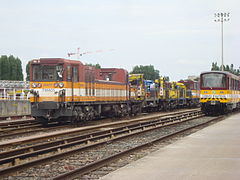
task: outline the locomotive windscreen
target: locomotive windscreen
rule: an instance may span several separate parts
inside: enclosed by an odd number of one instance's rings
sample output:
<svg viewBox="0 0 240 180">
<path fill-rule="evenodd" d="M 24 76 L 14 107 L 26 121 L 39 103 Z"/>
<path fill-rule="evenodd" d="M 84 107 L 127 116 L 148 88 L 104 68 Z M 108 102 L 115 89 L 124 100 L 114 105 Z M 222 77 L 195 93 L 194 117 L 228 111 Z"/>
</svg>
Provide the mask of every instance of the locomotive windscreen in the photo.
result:
<svg viewBox="0 0 240 180">
<path fill-rule="evenodd" d="M 202 74 L 201 85 L 202 83 L 202 88 L 226 88 L 226 76 L 225 74 L 215 73 L 208 73 L 206 74 Z"/>
<path fill-rule="evenodd" d="M 35 81 L 62 81 L 63 75 L 63 69 L 62 65 L 32 65 L 32 73 L 33 75 L 32 80 Z"/>
</svg>

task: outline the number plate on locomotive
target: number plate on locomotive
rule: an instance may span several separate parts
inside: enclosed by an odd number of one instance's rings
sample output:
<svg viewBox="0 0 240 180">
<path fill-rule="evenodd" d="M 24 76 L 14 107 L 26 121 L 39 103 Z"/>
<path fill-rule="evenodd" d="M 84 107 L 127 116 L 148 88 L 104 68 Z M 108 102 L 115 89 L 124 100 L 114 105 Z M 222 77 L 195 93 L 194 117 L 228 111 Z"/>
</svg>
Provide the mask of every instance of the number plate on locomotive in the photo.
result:
<svg viewBox="0 0 240 180">
<path fill-rule="evenodd" d="M 210 105 L 211 104 L 212 105 L 216 105 L 216 101 L 211 101 Z"/>
<path fill-rule="evenodd" d="M 49 89 L 42 89 L 44 93 L 45 92 L 54 92 L 56 90 L 52 88 L 47 88 Z"/>
</svg>

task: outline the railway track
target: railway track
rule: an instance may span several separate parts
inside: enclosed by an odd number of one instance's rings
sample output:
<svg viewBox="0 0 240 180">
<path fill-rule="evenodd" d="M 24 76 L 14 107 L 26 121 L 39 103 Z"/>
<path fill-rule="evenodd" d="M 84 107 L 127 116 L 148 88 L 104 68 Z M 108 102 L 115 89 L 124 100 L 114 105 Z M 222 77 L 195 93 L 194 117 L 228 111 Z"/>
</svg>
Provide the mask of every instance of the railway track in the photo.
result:
<svg viewBox="0 0 240 180">
<path fill-rule="evenodd" d="M 68 125 L 65 125 L 68 123 L 60 124 L 54 123 L 50 124 L 46 127 L 44 127 L 38 122 L 35 119 L 31 118 L 32 119 L 19 120 L 11 122 L 8 122 L 0 123 L 0 140 L 2 141 L 31 135 L 36 134 L 40 132 L 44 133 L 45 132 L 49 132 L 57 130 L 69 128 L 72 126 Z"/>
<path fill-rule="evenodd" d="M 81 179 L 98 179 L 103 176 L 115 170 L 128 164 L 133 161 L 135 161 L 140 158 L 148 154 L 153 151 L 155 151 L 164 146 L 182 137 L 190 134 L 202 128 L 207 126 L 207 125 L 223 119 L 222 115 L 221 117 L 216 117 L 204 122 L 198 123 L 194 125 L 184 125 L 179 127 L 174 130 L 170 130 L 169 132 L 158 137 L 153 139 L 144 137 L 142 143 L 137 143 L 130 147 L 132 148 L 120 148 L 127 142 L 118 142 L 117 148 L 112 144 L 108 146 L 109 149 L 114 148 L 113 152 L 108 155 L 86 164 L 82 165 L 81 166 L 79 162 L 79 167 L 74 166 L 72 162 L 65 165 L 65 172 L 52 178 L 55 180 L 74 179 L 76 180 Z M 77 161 L 77 157 L 74 158 L 70 159 Z"/>
<path fill-rule="evenodd" d="M 121 126 L 116 127 L 116 124 L 112 124 L 111 129 L 109 125 L 108 126 L 109 129 L 105 129 L 94 133 L 89 133 L 72 137 L 60 139 L 54 141 L 23 147 L 16 150 L 12 150 L 8 152 L 2 152 L 0 155 L 0 163 L 3 168 L 0 172 L 0 174 L 5 175 L 18 171 L 22 169 L 30 168 L 37 165 L 48 162 L 54 162 L 64 157 L 70 156 L 76 154 L 88 152 L 85 158 L 90 157 L 96 153 L 91 152 L 99 149 L 98 147 L 105 146 L 114 143 L 118 141 L 125 141 L 126 138 L 130 138 L 138 136 L 145 133 L 150 133 L 153 131 L 159 131 L 166 132 L 159 129 L 168 128 L 178 125 L 180 123 L 186 123 L 191 121 L 202 116 L 201 112 L 196 110 L 192 112 L 176 113 L 172 115 L 157 118 L 145 121 L 142 118 L 141 122 L 129 123 L 127 126 L 126 123 L 122 123 Z M 87 165 L 85 168 L 89 166 L 96 161 L 100 157 L 95 157 L 95 159 L 85 162 L 83 166 Z M 60 175 L 62 173 L 51 173 L 51 175 L 56 176 Z M 26 176 L 31 177 L 31 173 Z M 120 148 L 116 149 L 119 153 Z M 106 151 L 106 149 L 100 151 L 102 152 Z M 22 172 L 26 174 L 26 170 Z M 62 178 L 63 174 L 58 178 Z M 18 176 L 14 176 L 14 178 L 18 178 Z M 124 152 L 126 149 L 120 151 Z M 76 170 L 76 167 L 72 168 Z M 79 157 L 83 157 L 82 155 Z"/>
<path fill-rule="evenodd" d="M 37 125 L 33 125 L 26 127 L 22 127 L 14 129 L 7 130 L 3 131 L 0 131 L 0 139 L 3 140 L 12 139 L 16 138 L 23 137 L 39 133 L 43 133 L 47 132 L 58 131 L 61 129 L 71 128 L 71 126 L 69 125 L 54 125 L 46 127 L 42 127 L 42 125 L 36 124 Z"/>
<path fill-rule="evenodd" d="M 10 120 L 17 120 L 22 119 L 31 118 L 31 115 L 29 114 L 25 115 L 21 115 L 11 116 L 0 116 L 0 123 L 1 121 Z"/>
<path fill-rule="evenodd" d="M 26 132 L 30 132 L 28 133 L 35 132 L 36 129 L 41 127 L 40 123 L 39 123 L 33 118 L 27 118 L 29 119 L 13 120 L 8 120 L 1 122 L 0 123 L 0 140 L 7 139 L 5 138 L 13 136 L 18 136 L 24 134 Z M 33 129 L 33 131 L 30 130 Z"/>
<path fill-rule="evenodd" d="M 84 126 L 77 128 L 73 128 L 56 132 L 52 132 L 48 134 L 41 134 L 37 136 L 32 137 L 32 136 L 24 138 L 19 139 L 19 138 L 14 140 L 14 139 L 10 141 L 8 140 L 0 142 L 0 151 L 4 151 L 4 148 L 8 149 L 8 151 L 13 148 L 18 148 L 18 146 L 24 146 L 33 143 L 42 143 L 47 140 L 48 141 L 56 140 L 58 138 L 62 139 L 62 138 L 66 137 L 82 135 L 80 134 L 93 131 L 100 131 L 104 129 L 102 128 L 111 128 L 115 126 L 119 127 L 120 126 L 128 125 L 133 123 L 141 121 L 142 122 L 164 117 L 170 115 L 176 115 L 181 114 L 185 112 L 195 112 L 200 110 L 198 109 L 193 109 L 191 110 L 187 110 L 172 112 L 171 113 L 159 114 L 149 116 L 145 116 L 137 118 L 132 119 L 122 120 L 112 122 L 112 121 L 105 123 L 101 121 L 91 122 L 85 126 Z M 57 128 L 61 129 L 58 127 L 57 127 Z M 98 124 L 101 123 L 100 125 Z"/>
<path fill-rule="evenodd" d="M 29 136 L 30 135 L 36 135 L 40 133 L 45 133 L 53 131 L 63 130 L 69 128 L 73 128 L 71 125 L 67 126 L 68 123 L 64 123 L 60 124 L 56 123 L 51 123 L 46 127 L 44 127 L 38 122 L 33 118 L 28 118 L 30 119 L 12 120 L 8 121 L 0 122 L 0 141 L 9 140 L 16 138 Z M 83 126 L 95 125 L 99 123 L 98 120 L 97 121 L 85 122 L 87 123 L 80 125 Z M 110 121 L 100 120 L 104 123 Z"/>
<path fill-rule="evenodd" d="M 0 130 L 10 129 L 22 127 L 31 125 L 36 124 L 37 124 L 36 120 L 33 118 L 25 118 L 23 119 L 13 120 L 9 120 L 1 121 L 0 124 Z"/>
</svg>

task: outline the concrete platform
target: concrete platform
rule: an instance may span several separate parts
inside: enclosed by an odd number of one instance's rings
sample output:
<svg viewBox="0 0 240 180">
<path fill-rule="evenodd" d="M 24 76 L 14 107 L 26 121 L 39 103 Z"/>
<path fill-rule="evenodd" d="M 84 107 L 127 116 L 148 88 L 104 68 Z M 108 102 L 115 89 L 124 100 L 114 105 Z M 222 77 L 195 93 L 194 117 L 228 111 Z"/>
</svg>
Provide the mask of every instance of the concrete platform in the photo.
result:
<svg viewBox="0 0 240 180">
<path fill-rule="evenodd" d="M 115 171 L 101 178 L 101 180 L 179 180 L 190 180 L 194 179 L 201 180 L 240 180 L 240 113 L 230 116 L 225 120 L 203 129 L 172 144 L 165 147 L 126 166 Z"/>
</svg>

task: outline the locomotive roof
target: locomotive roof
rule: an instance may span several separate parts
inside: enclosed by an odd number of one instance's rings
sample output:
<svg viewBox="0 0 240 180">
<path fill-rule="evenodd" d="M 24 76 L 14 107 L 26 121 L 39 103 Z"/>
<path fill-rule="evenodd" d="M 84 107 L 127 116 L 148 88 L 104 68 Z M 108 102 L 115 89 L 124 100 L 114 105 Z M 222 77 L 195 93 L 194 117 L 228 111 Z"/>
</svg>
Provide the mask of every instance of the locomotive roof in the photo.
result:
<svg viewBox="0 0 240 180">
<path fill-rule="evenodd" d="M 227 71 L 204 71 L 206 72 L 202 72 L 201 74 L 210 73 L 216 73 L 228 75 L 234 77 L 236 79 L 240 79 L 240 76 L 238 76 Z"/>
<path fill-rule="evenodd" d="M 81 61 L 77 60 L 72 60 L 61 58 L 42 58 L 38 59 L 34 59 L 30 62 L 35 63 L 54 63 L 52 64 L 57 63 L 70 63 L 79 64 L 83 64 Z"/>
</svg>

